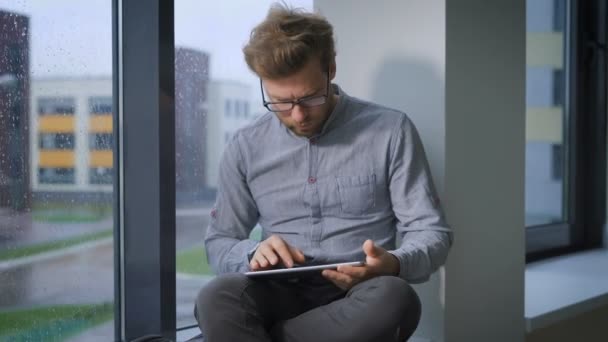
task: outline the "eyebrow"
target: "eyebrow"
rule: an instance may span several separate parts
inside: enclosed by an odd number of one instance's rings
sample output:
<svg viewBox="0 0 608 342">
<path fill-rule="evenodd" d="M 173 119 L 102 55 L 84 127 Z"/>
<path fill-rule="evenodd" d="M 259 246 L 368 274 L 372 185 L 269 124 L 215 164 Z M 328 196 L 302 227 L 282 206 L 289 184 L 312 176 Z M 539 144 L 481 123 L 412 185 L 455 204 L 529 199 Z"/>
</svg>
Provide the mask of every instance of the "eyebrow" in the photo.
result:
<svg viewBox="0 0 608 342">
<path fill-rule="evenodd" d="M 270 99 L 274 99 L 274 101 L 283 102 L 289 102 L 293 100 L 290 98 L 277 98 L 268 93 L 267 93 L 270 98 Z M 321 90 L 321 88 L 317 88 L 317 89 L 311 92 L 307 95 L 299 97 L 298 99 L 303 99 L 314 96 L 315 95 Z"/>
</svg>

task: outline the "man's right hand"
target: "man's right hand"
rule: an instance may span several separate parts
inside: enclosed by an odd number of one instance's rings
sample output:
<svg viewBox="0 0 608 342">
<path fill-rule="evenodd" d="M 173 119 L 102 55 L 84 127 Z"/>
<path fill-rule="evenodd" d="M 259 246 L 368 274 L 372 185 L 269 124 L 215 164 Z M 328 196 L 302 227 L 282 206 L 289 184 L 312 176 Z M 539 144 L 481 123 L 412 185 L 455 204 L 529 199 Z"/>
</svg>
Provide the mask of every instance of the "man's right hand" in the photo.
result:
<svg viewBox="0 0 608 342">
<path fill-rule="evenodd" d="M 287 244 L 279 235 L 273 235 L 260 243 L 253 256 L 251 259 L 250 264 L 251 270 L 254 271 L 269 269 L 275 267 L 280 261 L 285 267 L 289 268 L 293 267 L 294 263 L 305 263 L 305 256 L 300 250 Z"/>
</svg>

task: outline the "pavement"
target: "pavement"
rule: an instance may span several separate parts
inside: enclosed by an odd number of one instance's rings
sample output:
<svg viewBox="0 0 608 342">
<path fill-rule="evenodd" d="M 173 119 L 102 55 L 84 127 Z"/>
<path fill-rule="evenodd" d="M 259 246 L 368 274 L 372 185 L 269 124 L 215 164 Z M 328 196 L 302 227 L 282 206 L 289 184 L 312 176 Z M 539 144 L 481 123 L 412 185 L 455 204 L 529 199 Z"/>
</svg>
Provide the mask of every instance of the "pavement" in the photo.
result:
<svg viewBox="0 0 608 342">
<path fill-rule="evenodd" d="M 27 259 L 0 262 L 0 311 L 70 304 L 99 304 L 114 301 L 114 255 L 112 238 L 107 238 L 77 246 L 34 256 Z M 65 239 L 75 236 L 112 228 L 113 222 L 111 217 L 95 222 L 61 224 L 32 221 L 29 213 L 0 212 L 0 250 L 36 244 L 41 242 Z M 178 209 L 176 213 L 177 236 L 176 245 L 177 250 L 183 250 L 202 243 L 210 206 L 202 206 L 194 208 Z M 178 274 L 176 278 L 177 298 L 176 314 L 178 327 L 196 324 L 193 315 L 193 304 L 198 291 L 211 277 Z M 113 321 L 88 330 L 81 334 L 73 337 L 68 341 L 113 341 Z"/>
</svg>

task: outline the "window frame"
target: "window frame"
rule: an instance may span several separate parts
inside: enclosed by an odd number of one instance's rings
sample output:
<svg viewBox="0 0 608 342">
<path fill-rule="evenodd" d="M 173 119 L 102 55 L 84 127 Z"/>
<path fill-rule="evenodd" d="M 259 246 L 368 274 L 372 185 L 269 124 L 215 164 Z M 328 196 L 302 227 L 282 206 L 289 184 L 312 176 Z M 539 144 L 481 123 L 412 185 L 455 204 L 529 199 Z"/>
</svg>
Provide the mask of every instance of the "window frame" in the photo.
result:
<svg viewBox="0 0 608 342">
<path fill-rule="evenodd" d="M 113 40 L 113 70 L 114 184 L 115 318 L 115 340 L 128 341 L 145 335 L 156 334 L 175 340 L 176 334 L 176 300 L 175 193 L 175 153 L 174 0 L 112 0 Z"/>
<path fill-rule="evenodd" d="M 566 101 L 564 107 L 566 113 L 563 124 L 564 130 L 564 160 L 563 187 L 566 222 L 526 227 L 526 263 L 542 259 L 601 246 L 606 215 L 606 117 L 607 113 L 606 98 L 606 32 L 607 8 L 606 3 L 598 0 L 589 1 L 567 0 L 566 34 L 568 35 L 565 46 L 569 71 L 566 75 Z"/>
</svg>

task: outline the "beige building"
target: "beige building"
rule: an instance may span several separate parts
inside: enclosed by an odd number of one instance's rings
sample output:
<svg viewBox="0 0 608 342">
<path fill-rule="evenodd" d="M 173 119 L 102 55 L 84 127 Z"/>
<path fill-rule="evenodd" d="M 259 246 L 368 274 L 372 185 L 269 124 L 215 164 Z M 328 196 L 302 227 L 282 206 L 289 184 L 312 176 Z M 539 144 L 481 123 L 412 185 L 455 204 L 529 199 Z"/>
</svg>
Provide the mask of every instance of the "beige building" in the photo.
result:
<svg viewBox="0 0 608 342">
<path fill-rule="evenodd" d="M 66 192 L 111 192 L 113 160 L 112 151 L 113 138 L 112 131 L 112 85 L 111 78 L 68 79 L 33 79 L 31 85 L 30 108 L 30 149 L 31 183 L 33 192 L 57 191 Z"/>
<path fill-rule="evenodd" d="M 212 80 L 209 85 L 209 106 L 207 122 L 206 146 L 207 150 L 206 153 L 207 159 L 205 176 L 206 176 L 205 184 L 211 188 L 217 188 L 219 165 L 222 153 L 227 143 L 235 131 L 249 123 L 254 117 L 250 101 L 251 95 L 251 87 L 245 84 L 236 81 L 218 80 Z"/>
</svg>

